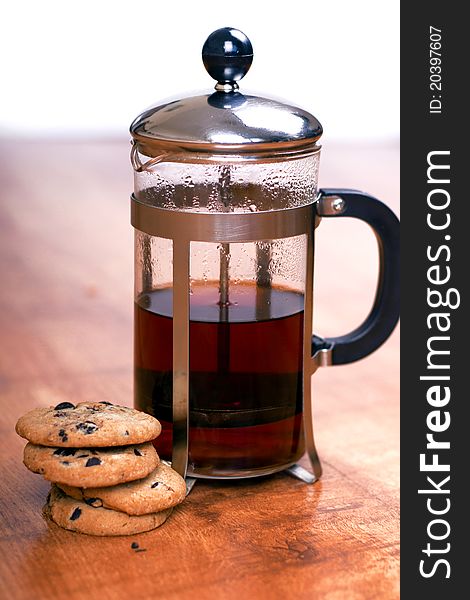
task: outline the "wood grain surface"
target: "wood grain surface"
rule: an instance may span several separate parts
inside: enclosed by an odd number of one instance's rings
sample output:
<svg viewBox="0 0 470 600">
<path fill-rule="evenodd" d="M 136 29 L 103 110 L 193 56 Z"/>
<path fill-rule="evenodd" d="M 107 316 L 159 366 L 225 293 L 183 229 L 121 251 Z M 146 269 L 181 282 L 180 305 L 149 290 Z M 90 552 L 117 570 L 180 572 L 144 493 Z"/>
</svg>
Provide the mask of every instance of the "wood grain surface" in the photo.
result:
<svg viewBox="0 0 470 600">
<path fill-rule="evenodd" d="M 162 528 L 139 536 L 101 539 L 68 532 L 44 520 L 40 513 L 50 485 L 22 465 L 23 442 L 13 431 L 19 415 L 36 406 L 101 399 L 132 405 L 132 265 L 133 235 L 129 220 L 129 195 L 132 185 L 127 142 L 7 141 L 0 141 L 0 431 L 1 435 L 0 508 L 0 596 L 20 600 L 155 598 L 239 599 L 307 598 L 331 600 L 393 599 L 399 597 L 399 508 L 398 331 L 375 354 L 353 365 L 318 370 L 314 380 L 315 430 L 324 469 L 322 481 L 310 487 L 283 474 L 243 483 L 198 482 L 190 496 Z M 378 258 L 374 236 L 365 225 L 347 219 L 322 222 L 317 232 L 315 288 L 315 324 L 319 335 L 342 334 L 356 326 L 372 305 Z M 398 211 L 398 146 L 325 144 L 322 157 L 321 186 L 363 188 Z M 147 551 L 137 553 L 130 548 L 133 540 Z"/>
</svg>

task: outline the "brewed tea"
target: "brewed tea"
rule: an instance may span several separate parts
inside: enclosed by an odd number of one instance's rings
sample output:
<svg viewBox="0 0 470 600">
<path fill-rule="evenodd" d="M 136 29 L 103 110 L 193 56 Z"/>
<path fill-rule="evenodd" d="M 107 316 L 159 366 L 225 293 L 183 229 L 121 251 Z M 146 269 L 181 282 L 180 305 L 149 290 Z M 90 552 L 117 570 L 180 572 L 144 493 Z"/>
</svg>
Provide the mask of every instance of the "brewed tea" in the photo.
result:
<svg viewBox="0 0 470 600">
<path fill-rule="evenodd" d="M 264 471 L 295 462 L 303 452 L 302 419 L 303 294 L 279 287 L 261 287 L 251 282 L 241 282 L 230 286 L 230 303 L 221 307 L 218 282 L 192 282 L 190 299 L 189 464 L 202 474 L 207 470 L 213 475 L 227 476 L 242 469 L 249 471 Z M 172 397 L 172 288 L 163 288 L 139 295 L 135 307 L 135 406 L 155 416 L 162 422 L 163 432 L 154 444 L 162 458 L 171 460 Z"/>
</svg>

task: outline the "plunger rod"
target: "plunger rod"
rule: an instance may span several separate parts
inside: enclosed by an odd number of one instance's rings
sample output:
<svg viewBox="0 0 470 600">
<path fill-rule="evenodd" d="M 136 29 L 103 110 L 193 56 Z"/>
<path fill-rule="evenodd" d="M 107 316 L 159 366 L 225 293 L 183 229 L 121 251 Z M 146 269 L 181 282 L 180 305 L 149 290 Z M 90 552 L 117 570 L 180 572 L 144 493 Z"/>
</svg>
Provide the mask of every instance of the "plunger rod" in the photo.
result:
<svg viewBox="0 0 470 600">
<path fill-rule="evenodd" d="M 229 279 L 230 245 L 227 243 L 222 243 L 220 249 L 220 260 L 219 283 L 219 304 L 222 310 L 221 316 L 224 316 L 229 303 Z M 224 207 L 224 211 L 228 213 L 230 206 L 230 199 L 231 191 L 230 187 L 231 179 L 230 166 L 223 166 L 221 168 L 219 180 L 220 186 L 220 196 Z"/>
<path fill-rule="evenodd" d="M 228 306 L 229 302 L 229 267 L 230 257 L 229 259 L 230 246 L 227 242 L 221 245 L 220 252 L 220 261 L 219 284 L 219 303 L 221 308 Z"/>
</svg>

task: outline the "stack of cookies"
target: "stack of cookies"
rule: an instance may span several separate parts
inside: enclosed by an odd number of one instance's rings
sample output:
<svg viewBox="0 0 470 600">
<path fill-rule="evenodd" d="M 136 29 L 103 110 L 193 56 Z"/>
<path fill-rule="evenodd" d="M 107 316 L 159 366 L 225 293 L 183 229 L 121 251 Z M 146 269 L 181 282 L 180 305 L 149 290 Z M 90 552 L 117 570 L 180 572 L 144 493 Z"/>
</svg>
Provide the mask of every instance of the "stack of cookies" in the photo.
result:
<svg viewBox="0 0 470 600">
<path fill-rule="evenodd" d="M 43 476 L 53 483 L 45 511 L 54 522 L 63 528 L 87 534 L 104 536 L 129 535 L 151 530 L 163 524 L 174 506 L 182 502 L 186 493 L 185 480 L 165 463 L 160 461 L 152 442 L 161 432 L 160 423 L 151 416 L 139 411 L 105 402 L 83 402 L 76 405 L 63 401 L 53 408 L 36 408 L 19 419 L 16 426 L 17 433 L 29 441 L 24 450 L 24 463 L 28 469 Z"/>
</svg>

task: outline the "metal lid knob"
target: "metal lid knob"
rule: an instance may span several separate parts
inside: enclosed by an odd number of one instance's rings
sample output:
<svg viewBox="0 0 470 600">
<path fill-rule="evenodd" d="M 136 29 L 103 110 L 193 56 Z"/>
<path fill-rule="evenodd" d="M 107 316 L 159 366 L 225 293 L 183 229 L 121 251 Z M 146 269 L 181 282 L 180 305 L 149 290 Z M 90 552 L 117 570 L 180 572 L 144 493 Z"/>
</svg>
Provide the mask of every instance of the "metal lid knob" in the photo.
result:
<svg viewBox="0 0 470 600">
<path fill-rule="evenodd" d="M 238 89 L 237 81 L 241 80 L 247 73 L 252 63 L 253 57 L 253 50 L 251 42 L 245 34 L 239 30 L 230 27 L 226 27 L 217 30 L 210 34 L 203 46 L 202 53 L 202 57 L 205 68 L 211 77 L 217 81 L 215 88 L 217 91 L 232 92 Z"/>
<path fill-rule="evenodd" d="M 299 107 L 271 98 L 239 92 L 237 82 L 245 76 L 251 66 L 253 58 L 253 48 L 245 33 L 230 27 L 215 30 L 207 39 L 202 49 L 202 57 L 206 70 L 217 82 L 214 92 L 186 95 L 176 99 L 163 101 L 148 109 L 136 118 L 131 126 L 131 133 L 138 146 L 139 153 L 154 158 L 182 156 L 188 151 L 187 158 L 204 160 L 201 153 L 224 156 L 249 156 L 250 160 L 302 156 L 318 150 L 316 143 L 322 134 L 321 124 L 313 115 Z"/>
</svg>

